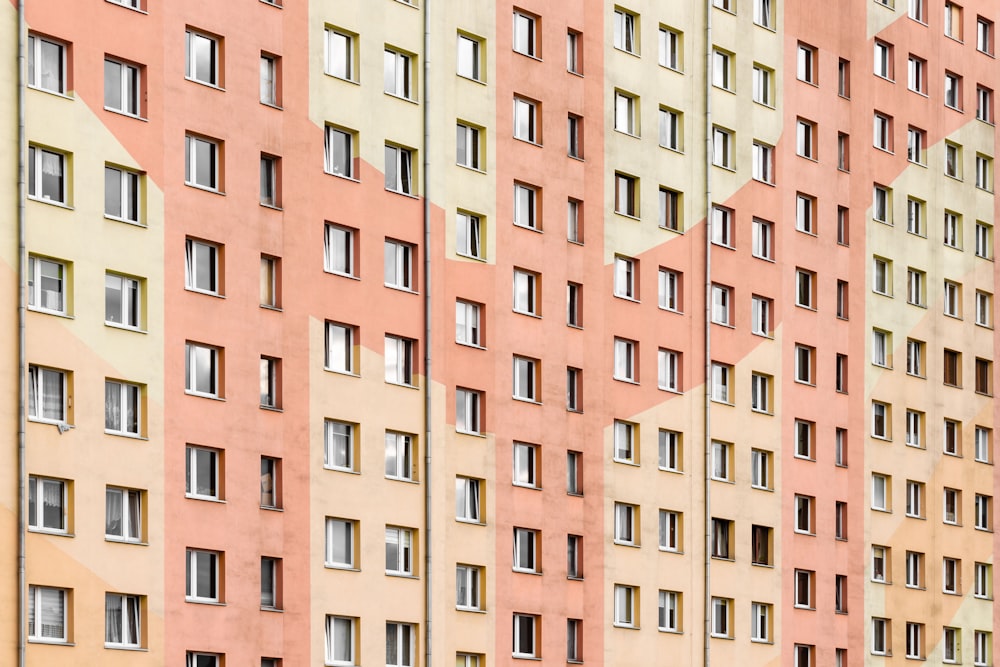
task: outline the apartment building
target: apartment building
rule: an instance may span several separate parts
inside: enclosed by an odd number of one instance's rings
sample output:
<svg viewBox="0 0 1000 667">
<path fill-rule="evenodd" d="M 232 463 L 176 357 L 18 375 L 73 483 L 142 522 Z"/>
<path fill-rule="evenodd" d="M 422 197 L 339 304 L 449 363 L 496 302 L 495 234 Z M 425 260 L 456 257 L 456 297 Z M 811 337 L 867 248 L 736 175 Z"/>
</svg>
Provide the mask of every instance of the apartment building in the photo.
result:
<svg viewBox="0 0 1000 667">
<path fill-rule="evenodd" d="M 0 161 L 2 325 L 5 464 L 0 489 L 0 598 L 10 612 L 0 626 L 0 663 L 289 667 L 310 665 L 412 667 L 547 664 L 635 665 L 668 656 L 678 664 L 780 665 L 994 664 L 994 290 L 996 24 L 1000 9 L 990 0 L 845 0 L 833 8 L 797 0 L 687 0 L 463 2 L 456 0 L 79 0 L 22 0 L 0 8 L 5 159 Z"/>
</svg>

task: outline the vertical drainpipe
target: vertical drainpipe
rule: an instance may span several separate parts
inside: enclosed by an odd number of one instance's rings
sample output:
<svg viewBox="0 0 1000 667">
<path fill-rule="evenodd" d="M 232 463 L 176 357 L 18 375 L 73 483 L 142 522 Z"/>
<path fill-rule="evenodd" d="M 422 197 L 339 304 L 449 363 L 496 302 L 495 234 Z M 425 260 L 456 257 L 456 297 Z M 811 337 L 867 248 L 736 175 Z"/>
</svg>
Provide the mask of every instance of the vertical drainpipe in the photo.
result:
<svg viewBox="0 0 1000 667">
<path fill-rule="evenodd" d="M 424 497 L 424 537 L 424 551 L 425 557 L 424 572 L 425 621 L 424 625 L 425 667 L 432 667 L 432 590 L 432 476 L 431 472 L 432 412 L 432 350 L 431 242 L 430 189 L 430 119 L 429 108 L 430 94 L 430 12 L 431 0 L 423 0 L 423 26 L 424 30 L 423 51 L 423 167 L 422 171 L 423 191 L 424 275 L 424 368 L 425 376 L 424 399 Z"/>
<path fill-rule="evenodd" d="M 26 136 L 25 126 L 26 110 L 25 94 L 26 52 L 26 28 L 24 0 L 18 0 L 18 35 L 18 89 L 17 93 L 18 115 L 18 211 L 17 216 L 18 238 L 18 448 L 18 526 L 17 601 L 18 665 L 24 667 L 26 660 L 25 630 L 26 592 L 26 408 L 25 402 L 26 390 L 26 276 L 27 268 L 26 239 L 26 193 L 25 170 Z"/>
<path fill-rule="evenodd" d="M 711 105 L 712 39 L 712 0 L 704 0 L 706 27 L 705 60 L 706 64 L 705 77 L 705 214 L 705 239 L 704 256 L 705 264 L 704 361 L 705 365 L 704 392 L 704 528 L 705 534 L 704 575 L 704 629 L 703 633 L 704 651 L 703 661 L 704 667 L 710 667 L 710 647 L 712 616 L 711 575 L 711 446 L 711 392 L 712 388 L 711 345 L 711 256 L 712 222 L 711 208 L 712 196 L 713 141 Z"/>
</svg>

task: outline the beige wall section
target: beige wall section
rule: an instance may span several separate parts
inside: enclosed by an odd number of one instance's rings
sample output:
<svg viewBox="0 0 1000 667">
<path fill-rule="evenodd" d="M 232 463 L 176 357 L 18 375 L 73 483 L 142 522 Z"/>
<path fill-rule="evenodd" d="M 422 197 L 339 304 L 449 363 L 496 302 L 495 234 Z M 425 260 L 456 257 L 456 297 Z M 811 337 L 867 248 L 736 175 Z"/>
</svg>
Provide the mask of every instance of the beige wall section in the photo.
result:
<svg viewBox="0 0 1000 667">
<path fill-rule="evenodd" d="M 907 16 L 908 6 L 908 2 L 901 1 L 894 3 L 890 2 L 888 5 L 873 1 L 867 4 L 867 37 L 870 39 L 884 30 L 894 21 Z M 925 7 L 925 21 L 927 20 L 926 13 L 930 11 L 939 11 L 936 5 L 932 8 Z"/>
<path fill-rule="evenodd" d="M 866 348 L 865 401 L 869 411 L 872 399 L 892 404 L 890 442 L 866 436 L 865 544 L 891 545 L 890 586 L 866 582 L 865 603 L 865 647 L 871 646 L 871 616 L 893 617 L 891 644 L 895 653 L 904 654 L 906 621 L 925 623 L 925 656 L 937 664 L 943 657 L 941 626 L 962 627 L 961 653 L 969 662 L 973 653 L 973 629 L 993 631 L 993 602 L 974 598 L 974 562 L 993 563 L 994 533 L 974 530 L 974 494 L 993 495 L 994 466 L 975 461 L 975 425 L 993 429 L 994 399 L 975 392 L 974 358 L 995 359 L 994 330 L 975 324 L 975 290 L 995 293 L 993 262 L 976 256 L 975 227 L 977 219 L 993 225 L 993 194 L 975 188 L 975 147 L 992 146 L 994 127 L 972 120 L 946 138 L 963 147 L 962 180 L 943 176 L 945 141 L 927 148 L 926 166 L 909 164 L 891 184 L 893 226 L 873 221 L 870 207 L 865 218 L 869 254 L 892 261 L 892 296 L 873 293 L 872 270 L 868 270 L 866 304 L 866 342 L 875 328 L 891 332 L 891 370 L 873 365 L 870 341 Z M 871 511 L 871 473 L 890 475 L 890 512 Z M 961 351 L 961 389 L 943 385 L 943 348 Z M 906 588 L 906 550 L 924 553 L 924 590 Z M 961 526 L 943 524 L 943 488 L 961 489 Z M 960 558 L 960 595 L 943 595 L 942 558 Z M 906 517 L 907 480 L 924 483 L 923 520 Z M 925 342 L 922 379 L 907 375 L 907 338 Z M 927 272 L 923 307 L 908 303 L 908 267 Z M 943 454 L 944 419 L 961 421 L 960 457 Z M 944 279 L 961 284 L 960 319 L 944 315 Z M 923 235 L 907 233 L 907 196 L 924 201 Z M 943 220 L 946 209 L 961 214 L 959 248 L 944 245 Z M 906 409 L 924 413 L 920 447 L 906 446 Z M 866 581 L 871 575 L 871 562 L 866 565 Z"/>
<path fill-rule="evenodd" d="M 27 140 L 68 153 L 69 208 L 32 200 L 27 201 L 28 251 L 72 263 L 67 281 L 70 307 L 67 318 L 33 311 L 28 314 L 27 362 L 69 371 L 70 431 L 62 434 L 52 424 L 28 423 L 28 474 L 69 479 L 69 537 L 33 532 L 28 535 L 27 584 L 69 588 L 70 641 L 76 644 L 73 660 L 80 664 L 161 664 L 163 644 L 163 413 L 163 197 L 154 183 L 144 177 L 142 227 L 104 218 L 104 161 L 142 170 L 84 101 L 29 89 Z M 142 489 L 146 545 L 116 543 L 105 540 L 105 485 Z M 104 649 L 106 591 L 144 596 L 142 615 L 142 644 L 149 652 Z M 105 378 L 123 380 L 143 385 L 143 439 L 104 434 Z M 144 307 L 143 333 L 105 326 L 105 271 L 113 271 L 141 278 Z M 32 643 L 28 650 L 28 665 L 46 664 L 66 658 L 63 647 Z"/>
<path fill-rule="evenodd" d="M 0 373 L 0 391 L 4 396 L 16 397 L 18 393 L 18 379 L 16 369 L 18 338 L 16 307 L 18 301 L 18 230 L 17 226 L 18 178 L 17 150 L 8 150 L 0 164 L 0 201 L 5 202 L 0 230 L 0 303 L 8 304 L 5 317 L 0 320 L 0 350 L 4 351 L 4 373 Z M 0 428 L 6 444 L 0 454 L 0 468 L 5 472 L 0 484 L 0 542 L 8 547 L 0 551 L 0 602 L 7 611 L 16 609 L 17 592 L 18 470 L 17 450 L 18 414 L 18 400 L 7 400 L 0 405 Z M 9 2 L 0 4 L 0 43 L 5 46 L 0 72 L 0 90 L 13 91 L 17 90 L 18 64 L 16 56 L 17 32 L 17 8 Z M 17 97 L 8 93 L 0 106 L 0 143 L 10 147 L 17 146 Z M 18 628 L 12 614 L 10 620 L 0 625 L 0 663 L 16 664 Z"/>
</svg>

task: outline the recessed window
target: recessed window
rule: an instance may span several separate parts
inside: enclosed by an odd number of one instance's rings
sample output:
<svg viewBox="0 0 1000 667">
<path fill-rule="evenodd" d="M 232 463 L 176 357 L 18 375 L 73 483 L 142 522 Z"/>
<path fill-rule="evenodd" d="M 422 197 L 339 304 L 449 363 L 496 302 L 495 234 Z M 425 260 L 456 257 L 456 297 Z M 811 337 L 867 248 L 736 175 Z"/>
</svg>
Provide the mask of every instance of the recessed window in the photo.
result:
<svg viewBox="0 0 1000 667">
<path fill-rule="evenodd" d="M 139 385 L 125 382 L 106 380 L 105 385 L 105 433 L 137 437 L 142 435 L 143 416 L 141 412 L 143 400 L 143 390 Z"/>
<path fill-rule="evenodd" d="M 408 386 L 415 386 L 416 379 L 415 375 L 416 361 L 416 340 L 390 335 L 386 335 L 384 348 L 385 356 L 385 379 L 386 383 Z"/>
<path fill-rule="evenodd" d="M 280 57 L 262 52 L 260 56 L 260 103 L 276 107 L 280 105 Z"/>
<path fill-rule="evenodd" d="M 221 182 L 220 171 L 222 142 L 211 139 L 188 134 L 185 139 L 186 162 L 185 184 L 215 192 L 221 192 Z"/>
<path fill-rule="evenodd" d="M 69 506 L 69 489 L 72 484 L 63 480 L 31 475 L 28 480 L 28 513 L 27 520 L 29 529 L 39 531 L 65 534 L 69 530 L 67 513 Z"/>
<path fill-rule="evenodd" d="M 69 401 L 69 388 L 68 375 L 65 371 L 33 365 L 29 365 L 28 372 L 28 417 L 33 420 L 52 423 L 63 423 L 67 421 Z"/>
<path fill-rule="evenodd" d="M 540 402 L 540 395 L 539 360 L 515 355 L 513 359 L 513 398 L 533 402 Z"/>
<path fill-rule="evenodd" d="M 680 376 L 681 372 L 680 363 L 681 355 L 677 351 L 658 349 L 658 387 L 666 391 L 681 392 L 681 383 Z"/>
<path fill-rule="evenodd" d="M 774 147 L 755 141 L 752 147 L 752 176 L 754 180 L 770 184 L 774 183 Z M 809 141 L 811 146 L 812 139 L 810 137 Z M 806 157 L 813 157 L 811 154 Z"/>
<path fill-rule="evenodd" d="M 752 295 L 751 312 L 751 332 L 757 335 L 768 337 L 772 336 L 772 320 L 773 300 L 768 298 L 756 295 Z"/>
<path fill-rule="evenodd" d="M 715 166 L 727 169 L 733 169 L 733 155 L 734 135 L 732 131 L 717 126 L 713 126 L 712 136 L 713 164 Z"/>
<path fill-rule="evenodd" d="M 713 440 L 710 447 L 711 469 L 711 478 L 718 481 L 731 482 L 733 465 L 732 466 L 733 445 L 730 443 Z"/>
<path fill-rule="evenodd" d="M 752 93 L 753 101 L 768 107 L 772 107 L 774 98 L 774 80 L 775 76 L 773 70 L 756 63 L 753 65 L 752 78 Z"/>
<path fill-rule="evenodd" d="M 577 283 L 567 282 L 567 325 L 574 327 L 582 327 L 582 294 L 583 286 Z"/>
<path fill-rule="evenodd" d="M 962 147 L 951 142 L 945 142 L 945 154 L 944 171 L 945 175 L 954 178 L 962 180 Z"/>
<path fill-rule="evenodd" d="M 325 33 L 324 72 L 338 78 L 350 81 L 357 81 L 355 68 L 356 54 L 356 44 L 357 36 L 335 28 L 327 27 Z"/>
<path fill-rule="evenodd" d="M 60 261 L 29 255 L 28 260 L 28 309 L 39 311 L 65 315 L 67 311 L 68 274 L 67 265 Z"/>
<path fill-rule="evenodd" d="M 682 194 L 678 191 L 660 186 L 658 200 L 658 223 L 660 228 L 666 229 L 679 232 L 683 230 L 682 217 L 683 212 L 682 203 Z"/>
<path fill-rule="evenodd" d="M 105 216 L 120 221 L 139 224 L 141 220 L 141 183 L 142 175 L 138 172 L 123 168 L 105 165 Z"/>
<path fill-rule="evenodd" d="M 356 569 L 355 538 L 357 523 L 351 520 L 336 518 L 326 518 L 325 564 L 329 567 L 349 569 Z"/>
<path fill-rule="evenodd" d="M 261 557 L 260 564 L 260 609 L 277 610 L 282 608 L 281 591 L 282 559 L 271 557 Z"/>
<path fill-rule="evenodd" d="M 112 593 L 107 593 L 105 604 L 105 648 L 140 648 L 142 644 L 140 611 L 144 601 L 143 596 Z"/>
<path fill-rule="evenodd" d="M 408 576 L 414 576 L 414 552 L 415 546 L 414 533 L 413 529 L 391 526 L 385 526 L 385 568 L 386 574 Z"/>
<path fill-rule="evenodd" d="M 892 261 L 878 257 L 873 257 L 872 287 L 872 291 L 878 294 L 888 296 L 892 296 Z"/>
<path fill-rule="evenodd" d="M 513 50 L 518 53 L 531 57 L 536 57 L 538 55 L 537 35 L 536 26 L 537 18 L 519 10 L 513 11 Z"/>
<path fill-rule="evenodd" d="M 810 346 L 795 344 L 795 381 L 811 385 L 815 384 L 814 376 L 815 356 L 815 348 Z"/>
<path fill-rule="evenodd" d="M 325 131 L 324 158 L 324 168 L 327 173 L 353 179 L 357 178 L 358 174 L 357 157 L 354 158 L 356 133 L 346 130 L 327 125 Z"/>
<path fill-rule="evenodd" d="M 570 367 L 567 367 L 566 382 L 566 410 L 573 412 L 582 412 L 582 369 Z"/>
<path fill-rule="evenodd" d="M 911 197 L 907 199 L 907 232 L 913 234 L 920 236 L 926 236 L 926 226 L 925 222 L 926 216 L 926 202 Z"/>
<path fill-rule="evenodd" d="M 144 492 L 137 489 L 128 489 L 109 486 L 106 489 L 105 538 L 109 540 L 129 542 L 140 542 L 144 539 L 143 500 Z"/>
<path fill-rule="evenodd" d="M 356 646 L 359 642 L 358 631 L 357 629 L 360 619 L 353 617 L 326 615 L 326 636 L 325 647 L 326 661 L 328 665 L 345 666 L 355 665 Z"/>
<path fill-rule="evenodd" d="M 731 299 L 732 291 L 730 287 L 714 284 L 711 286 L 712 304 L 712 322 L 718 324 L 725 326 L 730 326 L 732 309 Z"/>
<path fill-rule="evenodd" d="M 465 522 L 478 523 L 482 521 L 482 512 L 480 504 L 481 490 L 481 480 L 456 475 L 455 484 L 456 520 Z"/>
<path fill-rule="evenodd" d="M 711 518 L 711 557 L 716 558 L 730 560 L 734 558 L 734 554 L 732 541 L 734 530 L 734 522 L 730 520 L 717 518 Z"/>
<path fill-rule="evenodd" d="M 216 603 L 221 601 L 220 583 L 221 579 L 221 556 L 219 552 L 194 549 L 188 548 L 186 563 L 186 600 L 194 602 L 205 602 Z"/>
<path fill-rule="evenodd" d="M 956 74 L 950 72 L 946 72 L 944 86 L 944 102 L 946 106 L 955 110 L 961 110 L 962 104 L 962 77 Z"/>
<path fill-rule="evenodd" d="M 925 95 L 927 90 L 926 76 L 927 66 L 926 60 L 910 54 L 908 58 L 908 89 L 914 92 Z"/>
<path fill-rule="evenodd" d="M 614 262 L 614 295 L 625 299 L 638 300 L 638 260 L 626 257 L 616 256 Z"/>
<path fill-rule="evenodd" d="M 574 74 L 582 74 L 582 34 L 570 28 L 567 32 L 567 71 Z"/>
<path fill-rule="evenodd" d="M 796 495 L 794 499 L 794 505 L 795 517 L 794 526 L 795 532 L 810 534 L 814 534 L 814 526 L 815 518 L 814 514 L 815 498 L 811 496 Z"/>
<path fill-rule="evenodd" d="M 658 467 L 662 470 L 674 472 L 683 472 L 682 444 L 682 436 L 679 432 L 660 429 L 658 437 Z"/>
<path fill-rule="evenodd" d="M 459 33 L 457 37 L 457 75 L 476 81 L 482 81 L 482 64 L 481 53 L 483 49 L 482 41 L 470 35 Z"/>
<path fill-rule="evenodd" d="M 273 309 L 280 309 L 280 289 L 281 285 L 280 258 L 265 255 L 261 255 L 260 262 L 260 287 L 259 302 L 262 307 Z"/>
<path fill-rule="evenodd" d="M 815 572 L 807 570 L 794 570 L 794 606 L 798 608 L 814 609 L 815 585 Z"/>
<path fill-rule="evenodd" d="M 466 301 L 456 300 L 456 342 L 467 345 L 478 347 L 482 347 L 482 341 L 480 325 L 480 317 L 481 309 L 480 305 Z"/>
<path fill-rule="evenodd" d="M 64 643 L 69 640 L 67 619 L 69 614 L 68 604 L 69 592 L 65 589 L 31 585 L 28 589 L 27 634 L 29 640 L 53 643 Z"/>
<path fill-rule="evenodd" d="M 513 310 L 518 313 L 536 316 L 540 315 L 538 295 L 540 279 L 538 274 L 520 269 L 514 269 L 513 282 Z"/>
<path fill-rule="evenodd" d="M 874 147 L 885 151 L 892 152 L 893 148 L 892 133 L 892 123 L 893 119 L 889 116 L 880 112 L 875 112 L 873 118 L 873 143 Z"/>
<path fill-rule="evenodd" d="M 456 254 L 477 259 L 485 259 L 484 228 L 485 222 L 481 216 L 459 210 L 456 214 Z"/>
<path fill-rule="evenodd" d="M 480 169 L 480 128 L 462 123 L 458 123 L 456 127 L 456 160 L 457 164 L 473 169 Z"/>
<path fill-rule="evenodd" d="M 637 529 L 639 508 L 635 505 L 619 502 L 614 503 L 614 514 L 615 518 L 614 531 L 614 540 L 616 544 L 634 546 L 638 546 L 639 534 Z"/>
<path fill-rule="evenodd" d="M 682 286 L 682 273 L 664 268 L 660 268 L 658 272 L 658 303 L 660 308 L 677 312 L 682 312 L 681 304 Z"/>
<path fill-rule="evenodd" d="M 281 505 L 281 460 L 273 457 L 261 456 L 260 479 L 260 507 L 264 509 L 279 509 Z"/>
<path fill-rule="evenodd" d="M 541 230 L 541 219 L 539 214 L 540 206 L 540 192 L 537 187 L 522 183 L 514 183 L 514 206 L 513 225 L 537 231 Z"/>
<path fill-rule="evenodd" d="M 513 571 L 535 573 L 540 572 L 540 565 L 538 561 L 539 532 L 532 529 L 514 527 L 513 532 Z"/>
<path fill-rule="evenodd" d="M 514 613 L 513 618 L 513 639 L 512 656 L 516 658 L 538 658 L 538 649 L 536 643 L 537 628 L 540 618 L 533 615 Z"/>
<path fill-rule="evenodd" d="M 538 102 L 519 97 L 514 97 L 513 104 L 513 121 L 514 125 L 513 134 L 514 138 L 533 143 L 540 143 L 541 135 L 538 121 L 540 114 Z"/>
<path fill-rule="evenodd" d="M 659 145 L 666 148 L 677 151 L 683 151 L 683 114 L 675 110 L 662 107 L 659 110 Z"/>
<path fill-rule="evenodd" d="M 386 144 L 384 152 L 385 166 L 384 182 L 386 190 L 402 194 L 410 195 L 414 194 L 414 176 L 413 171 L 414 151 L 403 147 Z"/>
<path fill-rule="evenodd" d="M 414 258 L 415 250 L 414 246 L 404 242 L 386 239 L 384 243 L 384 284 L 388 287 L 409 291 L 413 291 L 415 287 L 414 266 Z"/>
<path fill-rule="evenodd" d="M 263 356 L 260 359 L 260 406 L 265 408 L 280 409 L 281 405 L 280 395 L 281 389 L 281 366 L 280 359 Z"/>
<path fill-rule="evenodd" d="M 733 62 L 735 58 L 734 54 L 715 47 L 712 52 L 712 82 L 713 86 L 732 92 L 734 79 L 733 72 Z"/>
<path fill-rule="evenodd" d="M 132 116 L 140 117 L 142 112 L 141 105 L 142 96 L 141 67 L 136 65 L 113 59 L 107 57 L 104 62 L 104 105 L 106 109 Z"/>
<path fill-rule="evenodd" d="M 638 106 L 636 97 L 620 91 L 615 91 L 615 105 L 614 128 L 616 131 L 625 133 L 634 136 L 638 136 L 638 124 L 636 110 Z"/>
<path fill-rule="evenodd" d="M 65 205 L 69 204 L 68 195 L 68 183 L 69 175 L 68 171 L 69 156 L 64 153 L 35 146 L 29 144 L 28 151 L 28 196 L 33 199 Z"/>
<path fill-rule="evenodd" d="M 717 362 L 712 362 L 711 369 L 712 384 L 711 397 L 713 401 L 724 403 L 732 403 L 731 379 L 733 372 L 733 366 Z"/>
<path fill-rule="evenodd" d="M 391 48 L 384 48 L 384 74 L 383 79 L 385 93 L 406 99 L 413 99 L 413 94 L 415 87 L 412 82 L 413 78 L 413 56 Z"/>
<path fill-rule="evenodd" d="M 993 124 L 993 90 L 977 84 L 977 101 L 976 118 L 987 123 Z"/>
<path fill-rule="evenodd" d="M 355 247 L 356 235 L 356 230 L 332 224 L 326 223 L 324 230 L 324 271 L 350 277 L 355 277 L 355 261 L 356 251 Z"/>
<path fill-rule="evenodd" d="M 661 26 L 659 29 L 658 52 L 658 63 L 662 66 L 678 71 L 682 69 L 682 34 L 674 29 Z"/>
<path fill-rule="evenodd" d="M 638 32 L 639 17 L 635 14 L 619 8 L 615 8 L 614 12 L 613 35 L 613 44 L 615 48 L 637 56 L 639 52 L 639 44 L 637 36 Z"/>
<path fill-rule="evenodd" d="M 846 99 L 850 99 L 850 61 L 842 58 L 838 62 L 838 95 Z"/>
<path fill-rule="evenodd" d="M 638 595 L 638 590 L 636 587 L 616 584 L 614 588 L 614 625 L 618 627 L 634 628 L 639 626 L 636 611 L 636 607 Z"/>
<path fill-rule="evenodd" d="M 204 397 L 217 398 L 221 396 L 220 377 L 220 364 L 221 350 L 215 347 L 187 341 L 185 345 L 185 388 L 187 393 Z"/>
<path fill-rule="evenodd" d="M 481 404 L 482 392 L 470 389 L 456 388 L 456 430 L 461 433 L 477 435 L 481 433 L 482 425 Z"/>
<path fill-rule="evenodd" d="M 186 78 L 212 86 L 221 86 L 220 67 L 220 56 L 221 42 L 219 38 L 188 29 L 186 33 Z"/>
<path fill-rule="evenodd" d="M 261 205 L 275 208 L 280 207 L 280 196 L 279 192 L 280 180 L 280 158 L 270 155 L 262 154 L 260 160 L 260 201 Z"/>
<path fill-rule="evenodd" d="M 639 181 L 636 177 L 616 172 L 615 177 L 615 212 L 619 214 L 634 217 L 638 217 L 638 185 Z"/>
<path fill-rule="evenodd" d="M 567 241 L 572 243 L 583 244 L 584 229 L 582 211 L 583 209 L 583 202 L 571 198 L 567 200 Z"/>
<path fill-rule="evenodd" d="M 728 598 L 712 597 L 711 602 L 712 607 L 711 626 L 711 636 L 727 638 L 732 636 L 731 631 L 733 621 L 732 617 L 734 600 Z"/>
<path fill-rule="evenodd" d="M 816 66 L 817 52 L 815 48 L 806 44 L 800 42 L 797 47 L 796 75 L 799 80 L 815 85 L 817 84 L 816 73 Z"/>
<path fill-rule="evenodd" d="M 638 453 L 636 447 L 637 441 L 636 432 L 638 428 L 636 424 L 619 420 L 614 420 L 614 461 L 624 463 L 634 464 L 638 462 Z"/>
<path fill-rule="evenodd" d="M 711 235 L 712 243 L 729 248 L 733 247 L 734 233 L 733 227 L 734 225 L 733 220 L 734 214 L 733 210 L 719 206 L 713 206 L 711 212 Z"/>
<path fill-rule="evenodd" d="M 512 481 L 513 485 L 531 488 L 538 488 L 540 476 L 537 471 L 538 463 L 538 446 L 521 442 L 514 442 L 512 447 L 513 455 L 513 464 Z"/>
<path fill-rule="evenodd" d="M 977 290 L 976 293 L 975 311 L 976 315 L 976 325 L 983 326 L 989 328 L 993 328 L 992 307 L 992 294 L 983 291 Z"/>
<path fill-rule="evenodd" d="M 27 48 L 28 54 L 28 86 L 34 88 L 60 94 L 65 94 L 67 89 L 68 55 L 69 48 L 66 44 L 49 38 L 34 34 L 29 34 Z"/>
<path fill-rule="evenodd" d="M 874 43 L 874 74 L 880 77 L 891 80 L 893 77 L 893 45 L 877 40 Z"/>
<path fill-rule="evenodd" d="M 222 496 L 221 483 L 221 464 L 222 452 L 216 449 L 187 445 L 186 450 L 186 497 L 208 500 L 220 500 Z"/>
</svg>

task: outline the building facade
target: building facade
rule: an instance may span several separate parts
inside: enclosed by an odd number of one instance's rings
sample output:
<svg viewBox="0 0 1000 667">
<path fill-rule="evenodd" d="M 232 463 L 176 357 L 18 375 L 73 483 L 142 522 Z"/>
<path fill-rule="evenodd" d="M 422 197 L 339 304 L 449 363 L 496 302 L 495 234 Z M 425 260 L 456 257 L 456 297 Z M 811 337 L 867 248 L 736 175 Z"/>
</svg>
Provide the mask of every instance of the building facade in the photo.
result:
<svg viewBox="0 0 1000 667">
<path fill-rule="evenodd" d="M 634 665 L 665 658 L 684 665 L 994 664 L 994 421 L 994 185 L 997 4 L 986 0 L 845 0 L 832 9 L 799 0 L 461 2 L 457 0 L 79 0 L 21 0 L 0 8 L 2 122 L 0 279 L 4 460 L 0 494 L 1 663 L 290 667 L 296 665 L 482 666 L 544 664 Z"/>
</svg>

